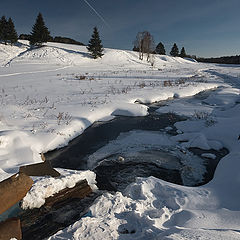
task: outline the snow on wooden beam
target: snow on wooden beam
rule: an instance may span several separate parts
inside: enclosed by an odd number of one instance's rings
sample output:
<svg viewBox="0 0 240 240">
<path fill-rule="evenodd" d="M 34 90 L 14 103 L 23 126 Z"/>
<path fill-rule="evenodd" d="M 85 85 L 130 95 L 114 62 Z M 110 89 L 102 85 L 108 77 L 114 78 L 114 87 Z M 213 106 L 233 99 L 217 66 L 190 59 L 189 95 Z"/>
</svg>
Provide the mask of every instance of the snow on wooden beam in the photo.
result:
<svg viewBox="0 0 240 240">
<path fill-rule="evenodd" d="M 92 193 L 92 190 L 88 184 L 89 183 L 85 180 L 81 180 L 83 181 L 79 181 L 73 188 L 66 188 L 57 193 L 50 197 L 45 200 L 45 207 L 51 207 L 56 203 L 63 202 L 68 199 L 79 198 L 81 199 Z"/>
</svg>

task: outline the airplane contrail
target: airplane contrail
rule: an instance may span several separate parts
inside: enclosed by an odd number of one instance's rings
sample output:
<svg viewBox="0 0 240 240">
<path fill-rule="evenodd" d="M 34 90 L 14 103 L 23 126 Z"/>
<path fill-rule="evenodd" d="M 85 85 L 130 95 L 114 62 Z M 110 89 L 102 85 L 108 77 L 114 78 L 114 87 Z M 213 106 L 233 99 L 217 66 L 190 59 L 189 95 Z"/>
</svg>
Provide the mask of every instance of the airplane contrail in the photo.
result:
<svg viewBox="0 0 240 240">
<path fill-rule="evenodd" d="M 111 27 L 110 26 L 106 21 L 96 10 L 87 0 L 83 0 L 94 12 L 102 21 L 107 27 Z"/>
</svg>

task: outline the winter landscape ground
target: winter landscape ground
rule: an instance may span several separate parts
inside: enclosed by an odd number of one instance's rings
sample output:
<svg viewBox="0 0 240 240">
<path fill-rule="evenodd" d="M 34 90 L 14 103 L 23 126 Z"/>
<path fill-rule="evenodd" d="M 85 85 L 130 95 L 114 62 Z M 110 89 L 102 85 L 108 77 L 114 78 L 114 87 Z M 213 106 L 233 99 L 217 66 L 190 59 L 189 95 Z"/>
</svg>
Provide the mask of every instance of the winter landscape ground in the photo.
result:
<svg viewBox="0 0 240 240">
<path fill-rule="evenodd" d="M 107 121 L 119 115 L 136 116 L 144 116 L 148 114 L 149 103 L 168 100 L 163 107 L 155 108 L 158 114 L 171 112 L 188 117 L 186 121 L 177 122 L 175 126 L 178 134 L 174 136 L 167 134 L 168 128 L 161 132 L 132 131 L 115 139 L 89 157 L 89 170 L 78 171 L 59 169 L 62 175 L 59 179 L 47 178 L 34 178 L 35 184 L 23 201 L 24 208 L 32 208 L 42 206 L 45 198 L 67 186 L 74 186 L 76 181 L 86 178 L 93 189 L 97 191 L 95 176 L 91 169 L 99 159 L 103 159 L 109 152 L 128 153 L 137 149 L 155 148 L 173 148 L 186 152 L 189 147 L 195 147 L 209 151 L 202 158 L 214 159 L 215 155 L 210 152 L 211 148 L 217 151 L 225 147 L 230 152 L 219 162 L 213 178 L 209 183 L 198 187 L 188 187 L 189 174 L 197 179 L 202 177 L 202 165 L 190 154 L 182 158 L 184 168 L 182 174 L 184 186 L 170 183 L 154 177 L 138 178 L 120 192 L 104 192 L 93 204 L 86 215 L 72 225 L 58 232 L 48 239 L 199 239 L 240 239 L 240 142 L 238 138 L 240 134 L 240 66 L 234 65 L 203 64 L 187 59 L 156 55 L 154 65 L 139 60 L 137 52 L 109 49 L 105 49 L 103 58 L 95 60 L 90 58 L 85 47 L 54 43 L 49 43 L 44 47 L 30 50 L 27 41 L 22 41 L 16 46 L 0 45 L 0 181 L 19 171 L 19 166 L 42 161 L 39 153 L 55 149 L 64 146 L 96 121 Z M 213 90 L 203 99 L 187 98 L 206 90 Z"/>
</svg>

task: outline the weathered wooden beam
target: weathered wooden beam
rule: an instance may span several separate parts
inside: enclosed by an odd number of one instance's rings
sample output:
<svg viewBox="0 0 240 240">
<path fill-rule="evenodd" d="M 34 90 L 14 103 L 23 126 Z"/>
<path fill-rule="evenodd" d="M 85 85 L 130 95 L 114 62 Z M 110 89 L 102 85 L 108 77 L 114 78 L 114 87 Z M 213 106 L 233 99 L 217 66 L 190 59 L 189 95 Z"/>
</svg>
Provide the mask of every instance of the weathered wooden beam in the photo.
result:
<svg viewBox="0 0 240 240">
<path fill-rule="evenodd" d="M 22 166 L 19 168 L 19 172 L 24 173 L 29 176 L 49 176 L 56 177 L 60 176 L 60 173 L 54 169 L 52 167 L 49 161 L 43 161 L 45 162 L 33 164 L 24 166 Z"/>
<path fill-rule="evenodd" d="M 43 206 L 39 209 L 29 209 L 20 213 L 19 219 L 21 219 L 22 233 L 24 240 L 41 240 L 49 237 L 54 234 L 60 230 L 65 228 L 79 220 L 81 217 L 89 211 L 89 207 L 92 205 L 96 198 L 100 196 L 101 192 L 94 192 L 82 199 L 76 198 L 72 199 L 68 199 L 65 201 L 58 204 L 54 204 L 53 206 L 48 208 L 48 209 Z"/>
<path fill-rule="evenodd" d="M 22 231 L 24 240 L 40 240 L 50 236 L 57 232 L 57 231 L 66 227 L 80 219 L 87 211 L 87 210 L 99 194 L 94 193 L 88 184 L 87 180 L 82 180 L 77 183 L 73 188 L 66 188 L 57 193 L 50 197 L 45 200 L 45 204 L 39 209 L 29 209 L 19 214 L 21 221 Z"/>
<path fill-rule="evenodd" d="M 56 203 L 62 202 L 68 199 L 79 198 L 81 199 L 92 193 L 92 190 L 88 184 L 89 183 L 85 180 L 81 180 L 83 181 L 79 181 L 73 188 L 66 188 L 57 193 L 50 197 L 45 200 L 45 203 L 44 207 L 51 207 Z"/>
<path fill-rule="evenodd" d="M 19 173 L 12 176 L 11 177 L 0 182 L 0 214 L 1 214 L 17 203 L 22 199 L 24 198 L 24 197 L 30 189 L 33 183 L 33 180 L 28 176 L 23 173 Z"/>
<path fill-rule="evenodd" d="M 18 240 L 21 240 L 22 238 L 22 234 L 21 230 L 20 219 L 16 218 L 7 219 L 7 220 L 3 222 L 0 222 L 0 239 L 3 240 L 8 240 L 12 238 L 14 238 Z"/>
</svg>

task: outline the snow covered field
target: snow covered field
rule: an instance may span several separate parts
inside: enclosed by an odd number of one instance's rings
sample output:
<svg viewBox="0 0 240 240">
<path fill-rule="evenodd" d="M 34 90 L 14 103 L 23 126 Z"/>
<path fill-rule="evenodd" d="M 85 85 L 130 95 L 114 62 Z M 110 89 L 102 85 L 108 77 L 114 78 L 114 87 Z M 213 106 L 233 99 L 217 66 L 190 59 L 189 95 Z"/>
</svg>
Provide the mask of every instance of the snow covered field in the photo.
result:
<svg viewBox="0 0 240 240">
<path fill-rule="evenodd" d="M 40 153 L 65 145 L 95 121 L 100 120 L 107 120 L 117 115 L 142 116 L 148 114 L 148 107 L 144 104 L 174 97 L 177 101 L 169 101 L 166 107 L 158 108 L 158 112 L 173 112 L 190 117 L 187 121 L 176 123 L 179 134 L 167 140 L 172 144 L 176 144 L 182 148 L 195 147 L 218 150 L 224 146 L 231 152 L 220 161 L 213 180 L 204 186 L 195 188 L 176 185 L 153 177 L 136 179 L 136 182 L 130 185 L 121 193 L 106 193 L 98 199 L 90 209 L 89 214 L 71 226 L 55 234 L 51 239 L 240 239 L 240 141 L 238 137 L 240 133 L 240 67 L 201 64 L 179 58 L 164 56 L 156 56 L 154 66 L 138 59 L 138 54 L 130 51 L 106 49 L 102 59 L 94 60 L 89 58 L 85 47 L 53 43 L 48 43 L 46 47 L 29 51 L 28 43 L 24 41 L 13 47 L 0 44 L 0 181 L 18 171 L 18 166 L 41 161 Z M 215 89 L 214 93 L 202 101 L 188 101 L 182 97 L 194 95 L 208 89 Z"/>
</svg>

